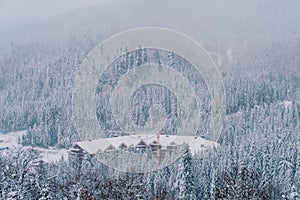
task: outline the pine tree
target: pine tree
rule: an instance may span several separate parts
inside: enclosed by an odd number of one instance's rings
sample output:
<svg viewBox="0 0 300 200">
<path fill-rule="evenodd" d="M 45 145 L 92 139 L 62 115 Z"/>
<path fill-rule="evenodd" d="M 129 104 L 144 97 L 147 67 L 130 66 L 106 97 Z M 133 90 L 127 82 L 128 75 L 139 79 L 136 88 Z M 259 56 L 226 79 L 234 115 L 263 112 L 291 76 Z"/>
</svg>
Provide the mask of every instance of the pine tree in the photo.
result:
<svg viewBox="0 0 300 200">
<path fill-rule="evenodd" d="M 182 150 L 183 154 L 181 159 L 179 171 L 179 198 L 185 200 L 191 200 L 196 199 L 195 189 L 194 180 L 194 176 L 192 168 L 192 156 L 188 144 L 184 144 Z"/>
</svg>

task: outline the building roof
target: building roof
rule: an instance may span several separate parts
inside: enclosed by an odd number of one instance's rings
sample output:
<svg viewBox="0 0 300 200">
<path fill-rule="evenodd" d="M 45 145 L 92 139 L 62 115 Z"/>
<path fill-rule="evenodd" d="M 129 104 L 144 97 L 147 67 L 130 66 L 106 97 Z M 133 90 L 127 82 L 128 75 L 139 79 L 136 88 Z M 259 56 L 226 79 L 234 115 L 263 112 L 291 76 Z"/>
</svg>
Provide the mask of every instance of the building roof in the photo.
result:
<svg viewBox="0 0 300 200">
<path fill-rule="evenodd" d="M 123 136 L 108 138 L 102 138 L 95 140 L 76 142 L 73 146 L 73 148 L 79 147 L 84 151 L 89 154 L 95 154 L 98 152 L 103 152 L 124 147 L 132 147 L 134 148 L 142 144 L 146 144 L 148 147 L 152 144 L 157 144 L 157 136 L 154 134 L 148 135 L 144 135 L 133 135 Z M 192 154 L 203 151 L 203 150 L 212 148 L 218 146 L 218 143 L 211 141 L 206 140 L 200 137 L 190 136 L 165 135 L 164 135 L 160 135 L 159 144 L 163 147 L 181 145 L 185 143 L 189 145 Z"/>
<path fill-rule="evenodd" d="M 74 147 L 75 146 L 78 146 L 87 153 L 90 154 L 95 154 L 99 151 L 104 151 L 109 147 L 111 143 L 108 140 L 104 139 L 96 139 L 98 140 L 83 141 L 75 143 Z"/>
</svg>

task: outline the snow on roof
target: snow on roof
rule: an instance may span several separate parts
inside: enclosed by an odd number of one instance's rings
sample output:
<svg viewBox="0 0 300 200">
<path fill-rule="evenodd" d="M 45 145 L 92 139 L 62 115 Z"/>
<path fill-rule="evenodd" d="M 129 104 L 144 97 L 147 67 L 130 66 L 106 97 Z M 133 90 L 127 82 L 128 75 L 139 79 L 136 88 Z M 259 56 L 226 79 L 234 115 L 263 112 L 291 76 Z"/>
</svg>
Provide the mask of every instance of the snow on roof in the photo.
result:
<svg viewBox="0 0 300 200">
<path fill-rule="evenodd" d="M 174 143 L 181 145 L 185 143 L 191 145 L 191 144 L 195 139 L 197 137 L 193 136 L 176 136 L 178 137 L 174 138 Z"/>
<path fill-rule="evenodd" d="M 202 151 L 207 149 L 211 149 L 219 146 L 219 144 L 217 142 L 206 140 L 200 137 L 196 137 L 190 145 L 190 149 L 193 156 L 194 155 Z"/>
<path fill-rule="evenodd" d="M 109 138 L 105 139 L 107 140 L 113 145 L 116 147 L 119 147 L 123 142 L 126 146 L 130 147 L 128 146 L 134 146 L 138 145 L 138 144 L 141 140 L 141 138 L 130 136 L 120 136 L 122 137 L 117 137 Z"/>
<path fill-rule="evenodd" d="M 136 147 L 142 142 L 146 144 L 146 145 L 150 145 L 157 142 L 157 135 L 153 134 L 149 135 L 132 135 L 116 137 L 108 138 L 103 138 L 95 140 L 78 142 L 73 145 L 74 148 L 77 145 L 84 150 L 87 154 L 95 154 L 98 152 L 104 152 L 112 149 L 116 149 L 122 146 L 131 147 Z M 159 142 L 162 147 L 172 146 L 177 145 L 181 145 L 185 143 L 188 144 L 191 150 L 192 154 L 195 154 L 200 151 L 218 146 L 217 142 L 206 140 L 200 137 L 190 136 L 165 135 L 160 135 Z"/>
<path fill-rule="evenodd" d="M 81 148 L 86 152 L 89 154 L 95 154 L 99 151 L 103 151 L 109 147 L 111 143 L 106 139 L 102 139 L 102 138 L 100 139 L 87 141 L 77 142 L 74 146 L 78 145 Z"/>
</svg>

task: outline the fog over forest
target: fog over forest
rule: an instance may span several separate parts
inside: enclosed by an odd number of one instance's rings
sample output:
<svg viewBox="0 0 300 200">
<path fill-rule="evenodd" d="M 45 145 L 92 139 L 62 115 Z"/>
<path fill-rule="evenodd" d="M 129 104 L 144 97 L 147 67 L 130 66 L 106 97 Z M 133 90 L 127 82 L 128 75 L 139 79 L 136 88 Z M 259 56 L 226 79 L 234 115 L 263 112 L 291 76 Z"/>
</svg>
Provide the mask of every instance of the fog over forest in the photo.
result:
<svg viewBox="0 0 300 200">
<path fill-rule="evenodd" d="M 300 199 L 300 31 L 300 0 L 185 0 L 13 0 L 0 0 L 0 199 L 277 199 L 296 200 Z M 224 126 L 217 141 L 209 141 L 206 134 L 211 118 L 211 107 L 210 91 L 203 77 L 197 75 L 192 65 L 171 51 L 140 48 L 123 55 L 107 66 L 103 76 L 97 77 L 98 85 L 95 91 L 96 106 L 95 115 L 103 132 L 101 136 L 109 137 L 114 142 L 129 137 L 127 132 L 121 132 L 113 116 L 119 110 L 110 108 L 112 98 L 118 103 L 117 92 L 126 94 L 118 84 L 129 80 L 128 74 L 142 76 L 132 80 L 140 81 L 144 75 L 139 68 L 151 62 L 158 65 L 148 72 L 168 72 L 164 74 L 149 74 L 153 77 L 166 77 L 170 83 L 176 83 L 176 77 L 186 78 L 197 98 L 202 120 L 196 126 L 195 141 L 202 143 L 192 149 L 188 142 L 183 145 L 169 142 L 167 148 L 176 146 L 176 152 L 180 155 L 176 161 L 160 169 L 145 173 L 126 173 L 99 162 L 98 158 L 109 153 L 106 161 L 118 157 L 124 159 L 124 168 L 131 168 L 136 164 L 125 159 L 133 152 L 138 157 L 143 154 L 160 161 L 161 155 L 159 139 L 146 144 L 141 142 L 134 148 L 128 144 L 133 141 L 129 139 L 117 147 L 95 141 L 76 129 L 74 105 L 77 77 L 87 56 L 97 45 L 113 35 L 126 30 L 144 27 L 159 27 L 175 30 L 190 37 L 203 46 L 218 68 L 224 87 L 226 98 Z M 180 104 L 179 91 L 174 91 L 160 84 L 148 83 L 136 89 L 128 101 L 131 121 L 142 128 L 151 122 L 161 122 L 161 116 L 170 121 L 161 127 L 162 138 L 175 137 L 185 113 L 181 109 L 189 103 Z M 171 69 L 160 70 L 161 65 L 170 66 Z M 141 160 L 135 159 L 136 163 L 145 164 Z M 111 163 L 120 164 L 118 160 L 114 159 Z M 98 145 L 88 148 L 92 142 Z M 88 76 L 81 83 L 88 82 Z"/>
<path fill-rule="evenodd" d="M 32 0 L 24 2 L 18 1 L 8 1 L 2 0 L 0 10 L 0 29 L 3 35 L 0 40 L 2 44 L 6 45 L 11 42 L 18 43 L 25 43 L 33 41 L 37 43 L 55 45 L 50 48 L 59 48 L 56 43 L 66 46 L 71 37 L 76 37 L 75 43 L 81 44 L 84 37 L 92 37 L 98 43 L 113 34 L 132 28 L 150 26 L 155 26 L 169 28 L 185 33 L 195 39 L 209 51 L 218 56 L 220 60 L 227 59 L 244 64 L 248 63 L 251 56 L 262 54 L 269 48 L 275 49 L 285 48 L 290 49 L 299 43 L 300 19 L 299 13 L 300 3 L 296 0 L 283 1 L 279 0 L 249 1 L 230 0 L 225 2 L 216 0 L 184 1 L 145 1 L 130 0 L 124 1 L 110 0 L 96 1 L 72 1 L 67 0 L 61 1 L 41 1 Z"/>
</svg>

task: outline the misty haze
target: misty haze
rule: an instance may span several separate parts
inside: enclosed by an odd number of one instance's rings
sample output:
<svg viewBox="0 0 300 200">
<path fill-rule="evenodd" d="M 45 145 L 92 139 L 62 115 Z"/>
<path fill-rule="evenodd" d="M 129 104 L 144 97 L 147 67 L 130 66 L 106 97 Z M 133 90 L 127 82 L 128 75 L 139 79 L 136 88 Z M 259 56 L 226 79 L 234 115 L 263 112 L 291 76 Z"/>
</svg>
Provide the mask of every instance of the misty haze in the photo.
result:
<svg viewBox="0 0 300 200">
<path fill-rule="evenodd" d="M 46 0 L 0 0 L 0 199 L 272 199 L 300 200 L 300 0 L 231 0 L 225 1 L 211 0 Z"/>
</svg>

